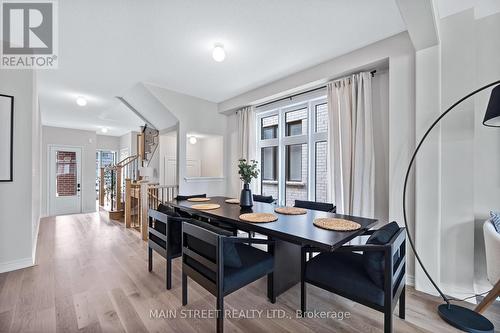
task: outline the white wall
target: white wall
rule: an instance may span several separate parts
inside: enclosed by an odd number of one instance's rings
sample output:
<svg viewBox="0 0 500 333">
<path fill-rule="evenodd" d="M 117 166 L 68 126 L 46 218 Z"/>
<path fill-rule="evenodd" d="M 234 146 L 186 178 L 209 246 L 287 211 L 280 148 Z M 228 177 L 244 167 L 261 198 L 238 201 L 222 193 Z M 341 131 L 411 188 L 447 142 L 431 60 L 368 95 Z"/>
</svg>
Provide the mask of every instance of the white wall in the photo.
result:
<svg viewBox="0 0 500 333">
<path fill-rule="evenodd" d="M 124 149 L 125 148 L 129 151 L 129 156 L 137 154 L 137 136 L 138 132 L 132 131 L 119 137 L 119 146 L 120 150 Z M 120 159 L 120 156 L 118 156 L 118 159 Z"/>
<path fill-rule="evenodd" d="M 152 85 L 146 84 L 145 87 L 151 91 L 152 95 L 160 101 L 165 108 L 164 112 L 168 112 L 178 120 L 178 154 L 179 186 L 180 194 L 206 193 L 208 195 L 226 195 L 226 184 L 227 174 L 226 167 L 224 165 L 223 178 L 214 180 L 202 180 L 188 181 L 185 179 L 186 171 L 186 151 L 187 133 L 200 133 L 212 135 L 221 135 L 224 139 L 224 145 L 223 150 L 226 157 L 226 149 L 228 142 L 227 130 L 226 126 L 227 122 L 227 117 L 217 112 L 217 104 L 201 99 L 178 93 Z"/>
<path fill-rule="evenodd" d="M 159 183 L 163 185 L 177 185 L 178 181 L 177 172 L 177 132 L 175 131 L 171 133 L 160 135 L 159 160 Z M 171 167 L 170 164 L 175 164 Z"/>
<path fill-rule="evenodd" d="M 49 214 L 48 207 L 48 145 L 54 145 L 82 147 L 81 184 L 82 213 L 96 212 L 96 191 L 95 187 L 96 175 L 96 133 L 92 131 L 88 131 L 45 126 L 43 126 L 42 133 L 42 143 L 43 147 L 42 152 L 42 191 L 43 195 L 42 206 L 42 213 L 45 217 Z"/>
<path fill-rule="evenodd" d="M 426 142 L 417 160 L 416 215 L 417 226 L 416 235 L 417 249 L 431 274 L 446 293 L 455 297 L 463 297 L 486 290 L 490 287 L 485 282 L 485 263 L 482 225 L 487 218 L 490 210 L 499 210 L 500 204 L 500 130 L 483 127 L 482 123 L 491 88 L 460 104 L 442 121 Z M 474 8 L 438 20 L 441 45 L 417 52 L 417 136 L 421 137 L 432 121 L 459 99 L 483 85 L 500 79 L 500 40 L 497 35 L 500 30 L 500 13 L 478 19 L 474 15 Z M 422 271 L 418 269 L 416 273 L 416 289 L 434 293 Z"/>
<path fill-rule="evenodd" d="M 38 178 L 39 172 L 38 147 L 39 123 L 40 119 L 37 104 L 37 93 L 34 74 L 31 70 L 0 70 L 0 93 L 14 96 L 14 101 L 13 182 L 0 182 L 0 273 L 25 267 L 30 266 L 34 263 L 34 257 L 39 216 L 39 196 L 40 192 Z"/>
<path fill-rule="evenodd" d="M 489 98 L 491 89 L 475 97 L 474 102 L 475 115 L 474 122 L 475 126 L 474 149 L 474 220 L 475 276 L 475 281 L 481 285 L 476 288 L 476 292 L 484 291 L 483 282 L 486 278 L 486 269 L 484 249 L 484 241 L 482 225 L 487 218 L 490 210 L 500 211 L 500 129 L 483 127 L 482 123 Z M 495 14 L 475 21 L 474 36 L 474 42 L 476 73 L 475 83 L 477 87 L 500 79 L 500 14 Z"/>
<path fill-rule="evenodd" d="M 113 151 L 119 153 L 120 147 L 120 137 L 115 136 L 101 135 L 96 135 L 96 148 L 99 150 L 108 150 Z"/>
</svg>

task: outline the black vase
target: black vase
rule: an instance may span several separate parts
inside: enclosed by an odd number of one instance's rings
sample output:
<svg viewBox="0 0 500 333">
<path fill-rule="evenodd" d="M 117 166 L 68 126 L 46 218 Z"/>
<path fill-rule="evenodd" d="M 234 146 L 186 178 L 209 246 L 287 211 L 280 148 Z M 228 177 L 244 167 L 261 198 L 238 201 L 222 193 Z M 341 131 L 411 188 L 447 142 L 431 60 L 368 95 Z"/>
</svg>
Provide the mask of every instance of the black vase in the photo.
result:
<svg viewBox="0 0 500 333">
<path fill-rule="evenodd" d="M 240 199 L 240 207 L 244 208 L 248 208 L 253 206 L 253 200 L 251 191 L 248 183 L 247 185 L 245 182 L 244 187 L 241 192 Z"/>
</svg>

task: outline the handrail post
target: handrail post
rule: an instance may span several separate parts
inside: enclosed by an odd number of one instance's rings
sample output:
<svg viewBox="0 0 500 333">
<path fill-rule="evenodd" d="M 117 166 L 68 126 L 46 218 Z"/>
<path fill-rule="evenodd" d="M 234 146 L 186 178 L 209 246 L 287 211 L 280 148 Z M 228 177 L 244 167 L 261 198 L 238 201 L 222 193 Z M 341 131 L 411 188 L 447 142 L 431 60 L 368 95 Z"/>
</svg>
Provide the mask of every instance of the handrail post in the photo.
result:
<svg viewBox="0 0 500 333">
<path fill-rule="evenodd" d="M 104 186 L 105 181 L 104 176 L 105 172 L 105 168 L 103 167 L 100 168 L 99 183 L 99 204 L 102 208 L 104 206 L 105 194 L 104 190 L 105 186 Z"/>
<path fill-rule="evenodd" d="M 142 238 L 145 241 L 149 240 L 148 239 L 148 226 L 149 222 L 148 215 L 148 196 L 149 192 L 148 190 L 149 184 L 148 186 L 148 181 L 141 181 L 140 184 L 140 197 L 141 205 L 140 203 L 141 208 L 140 213 L 140 226 Z"/>
<path fill-rule="evenodd" d="M 132 197 L 131 180 L 132 179 L 129 178 L 125 179 L 125 204 L 124 221 L 126 229 L 131 227 L 131 217 L 132 208 L 131 210 L 132 201 Z"/>
</svg>

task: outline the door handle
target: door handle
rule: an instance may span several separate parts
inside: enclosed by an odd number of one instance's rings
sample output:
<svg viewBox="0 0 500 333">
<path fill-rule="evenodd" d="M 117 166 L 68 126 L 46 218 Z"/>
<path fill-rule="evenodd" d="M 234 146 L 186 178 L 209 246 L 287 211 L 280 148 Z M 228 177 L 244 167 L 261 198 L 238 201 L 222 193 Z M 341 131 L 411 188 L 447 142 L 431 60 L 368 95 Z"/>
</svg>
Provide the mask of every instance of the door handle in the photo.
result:
<svg viewBox="0 0 500 333">
<path fill-rule="evenodd" d="M 77 186 L 77 191 L 80 192 L 81 191 L 80 187 L 80 183 L 78 183 Z"/>
</svg>

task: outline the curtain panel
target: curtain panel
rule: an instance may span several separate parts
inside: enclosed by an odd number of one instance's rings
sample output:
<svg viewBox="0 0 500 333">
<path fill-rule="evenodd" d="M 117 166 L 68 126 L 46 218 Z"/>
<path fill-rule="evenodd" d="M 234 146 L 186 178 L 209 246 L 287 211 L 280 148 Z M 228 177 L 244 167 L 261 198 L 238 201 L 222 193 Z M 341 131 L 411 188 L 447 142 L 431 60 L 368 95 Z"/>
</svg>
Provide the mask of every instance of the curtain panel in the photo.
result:
<svg viewBox="0 0 500 333">
<path fill-rule="evenodd" d="M 339 213 L 353 215 L 370 217 L 374 216 L 374 182 L 375 166 L 374 155 L 372 101 L 371 74 L 367 72 L 362 72 L 327 84 L 328 112 L 329 117 L 328 138 L 328 200 L 335 203 Z"/>
<path fill-rule="evenodd" d="M 256 146 L 257 142 L 256 133 L 256 118 L 255 111 L 253 106 L 249 106 L 238 110 L 237 112 L 238 120 L 238 149 L 239 157 L 248 160 L 256 160 Z M 255 193 L 257 186 L 257 180 L 253 180 L 250 185 L 252 192 Z M 240 190 L 242 187 L 240 185 Z"/>
</svg>

